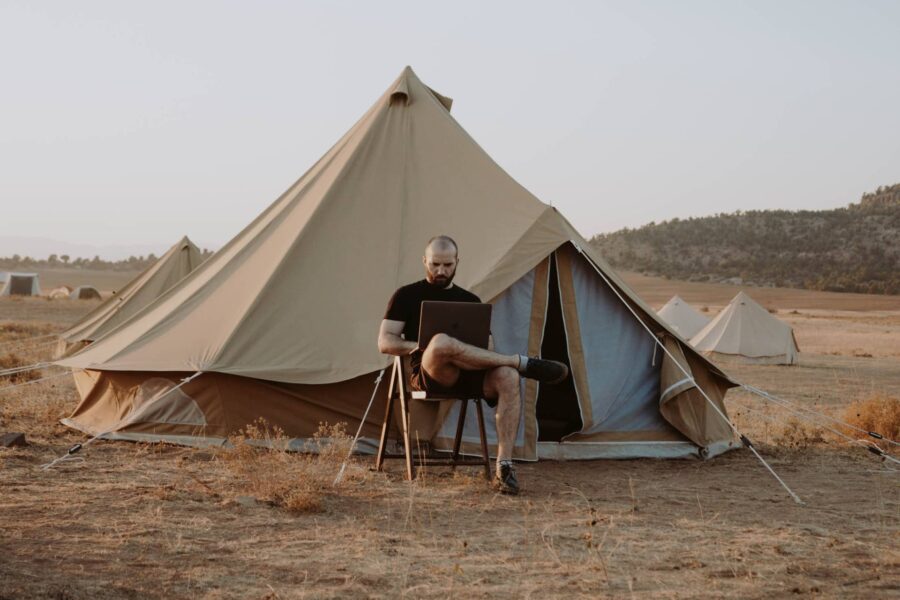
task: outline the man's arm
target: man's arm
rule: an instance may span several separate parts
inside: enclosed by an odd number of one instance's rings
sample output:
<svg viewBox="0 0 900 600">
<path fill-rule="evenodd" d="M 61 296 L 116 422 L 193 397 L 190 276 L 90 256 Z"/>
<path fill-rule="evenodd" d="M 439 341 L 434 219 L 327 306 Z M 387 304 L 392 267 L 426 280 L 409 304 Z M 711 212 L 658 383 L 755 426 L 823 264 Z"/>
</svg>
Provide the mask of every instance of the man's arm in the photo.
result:
<svg viewBox="0 0 900 600">
<path fill-rule="evenodd" d="M 378 339 L 378 348 L 381 353 L 399 356 L 411 354 L 418 346 L 416 342 L 403 339 L 401 335 L 406 322 L 384 319 L 381 324 Z"/>
</svg>

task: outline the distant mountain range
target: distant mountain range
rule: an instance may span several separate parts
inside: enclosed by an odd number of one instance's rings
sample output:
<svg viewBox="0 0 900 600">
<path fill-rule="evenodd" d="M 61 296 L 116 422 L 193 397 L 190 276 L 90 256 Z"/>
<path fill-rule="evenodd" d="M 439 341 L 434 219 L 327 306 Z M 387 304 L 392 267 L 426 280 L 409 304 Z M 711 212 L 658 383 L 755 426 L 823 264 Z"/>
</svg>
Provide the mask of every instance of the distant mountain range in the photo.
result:
<svg viewBox="0 0 900 600">
<path fill-rule="evenodd" d="M 738 283 L 745 285 L 791 287 L 821 290 L 900 295 L 900 183 L 863 195 L 860 201 L 840 209 L 812 211 L 765 210 L 719 214 L 708 217 L 671 220 L 596 236 L 590 241 L 614 267 L 672 279 Z"/>
</svg>

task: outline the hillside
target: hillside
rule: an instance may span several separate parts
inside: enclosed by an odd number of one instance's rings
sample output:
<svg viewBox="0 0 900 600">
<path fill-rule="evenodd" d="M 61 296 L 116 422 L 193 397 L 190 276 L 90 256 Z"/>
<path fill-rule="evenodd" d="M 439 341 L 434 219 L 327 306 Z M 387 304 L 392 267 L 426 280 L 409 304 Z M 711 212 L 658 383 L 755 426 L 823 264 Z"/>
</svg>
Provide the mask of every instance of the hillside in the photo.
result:
<svg viewBox="0 0 900 600">
<path fill-rule="evenodd" d="M 767 210 L 719 214 L 708 217 L 672 220 L 596 236 L 590 240 L 611 264 L 620 269 L 675 279 L 877 294 L 900 294 L 900 183 L 862 196 L 861 201 L 839 209 L 816 211 Z"/>
</svg>

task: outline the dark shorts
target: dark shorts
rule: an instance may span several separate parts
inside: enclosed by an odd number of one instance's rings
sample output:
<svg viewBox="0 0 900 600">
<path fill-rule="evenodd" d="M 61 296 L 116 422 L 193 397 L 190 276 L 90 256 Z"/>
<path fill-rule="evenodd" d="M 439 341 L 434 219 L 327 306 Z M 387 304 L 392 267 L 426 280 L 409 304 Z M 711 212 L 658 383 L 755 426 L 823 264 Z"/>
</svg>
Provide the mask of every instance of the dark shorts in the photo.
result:
<svg viewBox="0 0 900 600">
<path fill-rule="evenodd" d="M 456 396 L 464 399 L 484 397 L 484 381 L 486 370 L 461 370 L 459 378 L 453 386 L 445 387 L 428 375 L 424 368 L 418 367 L 413 369 L 410 379 L 410 385 L 413 390 L 422 391 L 443 395 Z M 488 404 L 492 406 L 497 402 L 488 400 Z"/>
</svg>

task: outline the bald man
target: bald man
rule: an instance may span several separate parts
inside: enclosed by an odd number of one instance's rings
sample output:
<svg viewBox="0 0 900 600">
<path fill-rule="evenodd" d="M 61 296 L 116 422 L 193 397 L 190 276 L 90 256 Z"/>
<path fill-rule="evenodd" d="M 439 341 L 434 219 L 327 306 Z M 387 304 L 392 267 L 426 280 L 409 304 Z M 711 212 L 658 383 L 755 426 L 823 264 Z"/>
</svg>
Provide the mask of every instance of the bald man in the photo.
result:
<svg viewBox="0 0 900 600">
<path fill-rule="evenodd" d="M 552 384 L 562 382 L 568 375 L 568 367 L 560 362 L 519 355 L 506 355 L 470 345 L 444 334 L 435 335 L 425 349 L 417 344 L 421 302 L 429 301 L 481 302 L 478 296 L 452 283 L 459 261 L 457 243 L 448 236 L 440 235 L 428 241 L 423 259 L 425 279 L 399 288 L 391 298 L 381 325 L 378 340 L 379 352 L 397 356 L 410 355 L 411 369 L 410 387 L 415 390 L 445 394 L 458 394 L 463 397 L 483 397 L 496 411 L 496 427 L 498 439 L 495 487 L 502 493 L 516 495 L 520 488 L 511 460 L 521 413 L 520 378 L 525 377 Z"/>
</svg>

